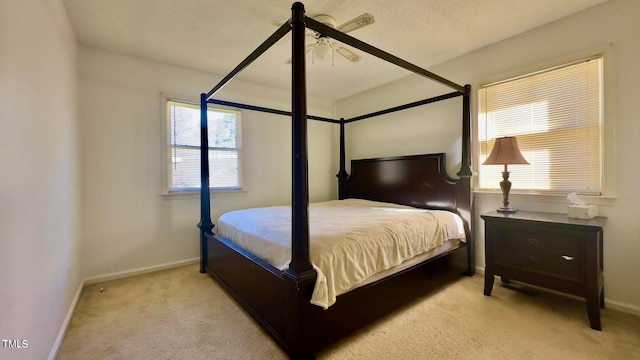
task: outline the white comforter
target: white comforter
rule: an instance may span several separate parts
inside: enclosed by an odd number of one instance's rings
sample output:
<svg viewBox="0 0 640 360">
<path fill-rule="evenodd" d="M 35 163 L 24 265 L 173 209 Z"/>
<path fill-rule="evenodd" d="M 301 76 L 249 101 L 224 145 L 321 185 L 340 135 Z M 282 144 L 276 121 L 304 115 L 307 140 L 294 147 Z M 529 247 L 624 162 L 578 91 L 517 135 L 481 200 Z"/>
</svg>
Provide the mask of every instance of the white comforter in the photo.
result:
<svg viewBox="0 0 640 360">
<path fill-rule="evenodd" d="M 451 212 L 426 210 L 393 204 L 356 199 L 348 199 L 309 204 L 310 260 L 318 274 L 311 302 L 326 309 L 336 301 L 336 297 L 356 287 L 372 275 L 398 265 L 404 261 L 440 245 L 448 239 L 465 239 L 461 218 Z M 234 211 L 221 215 L 218 224 L 218 234 L 233 242 L 282 270 L 287 269 L 291 256 L 291 206 L 275 206 Z"/>
</svg>

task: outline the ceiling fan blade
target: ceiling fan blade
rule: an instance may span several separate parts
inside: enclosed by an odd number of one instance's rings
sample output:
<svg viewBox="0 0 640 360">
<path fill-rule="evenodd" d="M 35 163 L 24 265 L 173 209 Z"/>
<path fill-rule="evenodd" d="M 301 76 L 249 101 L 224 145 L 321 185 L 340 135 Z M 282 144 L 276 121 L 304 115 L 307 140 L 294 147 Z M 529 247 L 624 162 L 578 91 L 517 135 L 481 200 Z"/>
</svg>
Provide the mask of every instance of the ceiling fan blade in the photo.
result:
<svg viewBox="0 0 640 360">
<path fill-rule="evenodd" d="M 336 52 L 343 56 L 344 57 L 348 60 L 355 63 L 360 61 L 361 57 L 350 50 L 342 46 L 338 46 L 334 48 Z"/>
<path fill-rule="evenodd" d="M 353 19 L 348 21 L 341 25 L 337 27 L 337 30 L 346 33 L 374 23 L 375 20 L 372 14 L 365 13 Z"/>
</svg>

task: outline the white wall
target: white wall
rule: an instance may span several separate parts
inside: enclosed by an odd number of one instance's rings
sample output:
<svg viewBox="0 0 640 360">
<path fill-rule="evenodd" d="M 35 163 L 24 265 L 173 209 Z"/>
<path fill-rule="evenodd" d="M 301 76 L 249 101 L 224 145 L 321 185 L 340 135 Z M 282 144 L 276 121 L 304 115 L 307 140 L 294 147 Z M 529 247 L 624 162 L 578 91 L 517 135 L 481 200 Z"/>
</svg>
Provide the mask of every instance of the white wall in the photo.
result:
<svg viewBox="0 0 640 360">
<path fill-rule="evenodd" d="M 11 349 L 0 347 L 0 359 L 45 359 L 49 357 L 73 298 L 81 283 L 79 223 L 79 172 L 76 107 L 77 103 L 76 44 L 62 3 L 58 0 L 2 1 L 0 8 L 0 161 L 0 340 L 27 340 L 26 349 Z"/>
<path fill-rule="evenodd" d="M 635 277 L 640 271 L 640 227 L 639 214 L 640 192 L 637 188 L 640 168 L 634 158 L 640 151 L 640 125 L 638 118 L 640 107 L 637 96 L 640 91 L 639 43 L 640 25 L 640 0 L 614 0 L 476 51 L 431 69 L 435 73 L 461 84 L 470 83 L 476 90 L 478 85 L 602 52 L 605 63 L 605 145 L 606 197 L 587 200 L 600 205 L 601 214 L 609 217 L 605 231 L 604 254 L 605 295 L 609 305 L 640 314 L 640 284 Z M 446 151 L 448 155 L 448 169 L 453 176 L 460 161 L 459 132 L 460 100 L 447 100 L 446 103 L 426 106 L 351 125 L 348 129 L 348 152 L 352 158 L 423 153 Z M 435 95 L 435 87 L 425 79 L 412 76 L 337 103 L 337 114 L 354 115 Z M 477 193 L 474 199 L 475 213 L 474 229 L 477 242 L 477 266 L 484 268 L 483 223 L 478 214 L 493 210 L 501 204 L 501 195 L 496 193 Z M 565 213 L 567 202 L 564 196 L 542 196 L 511 194 L 512 204 L 521 209 Z M 440 87 L 442 94 L 451 91 Z"/>
<path fill-rule="evenodd" d="M 200 93 L 209 91 L 221 77 L 81 47 L 79 56 L 82 177 L 83 241 L 82 259 L 85 277 L 92 277 L 196 258 L 199 254 L 198 227 L 200 214 L 198 196 L 182 197 L 161 196 L 162 159 L 161 154 L 161 92 L 182 99 L 198 102 Z M 244 193 L 235 194 L 214 194 L 212 200 L 212 218 L 214 225 L 222 212 L 245 207 L 286 204 L 290 203 L 291 133 L 290 120 L 286 117 L 242 110 Z M 310 200 L 324 200 L 335 197 L 337 165 L 337 125 L 312 121 L 309 126 L 310 180 Z M 217 98 L 232 101 L 286 110 L 290 109 L 290 92 L 234 81 L 223 89 Z M 332 117 L 333 103 L 321 100 L 309 100 L 310 114 Z"/>
</svg>

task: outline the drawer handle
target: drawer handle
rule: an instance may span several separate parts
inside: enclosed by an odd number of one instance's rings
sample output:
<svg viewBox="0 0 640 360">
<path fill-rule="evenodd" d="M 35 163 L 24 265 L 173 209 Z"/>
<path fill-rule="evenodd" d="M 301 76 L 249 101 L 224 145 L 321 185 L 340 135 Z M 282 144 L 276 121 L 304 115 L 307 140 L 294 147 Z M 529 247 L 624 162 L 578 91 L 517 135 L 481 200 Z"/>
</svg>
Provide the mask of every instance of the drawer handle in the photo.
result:
<svg viewBox="0 0 640 360">
<path fill-rule="evenodd" d="M 529 246 L 534 247 L 538 247 L 538 239 L 534 238 L 529 238 L 527 241 Z"/>
<path fill-rule="evenodd" d="M 562 258 L 567 261 L 571 261 L 574 260 L 574 257 L 565 255 L 563 255 Z"/>
</svg>

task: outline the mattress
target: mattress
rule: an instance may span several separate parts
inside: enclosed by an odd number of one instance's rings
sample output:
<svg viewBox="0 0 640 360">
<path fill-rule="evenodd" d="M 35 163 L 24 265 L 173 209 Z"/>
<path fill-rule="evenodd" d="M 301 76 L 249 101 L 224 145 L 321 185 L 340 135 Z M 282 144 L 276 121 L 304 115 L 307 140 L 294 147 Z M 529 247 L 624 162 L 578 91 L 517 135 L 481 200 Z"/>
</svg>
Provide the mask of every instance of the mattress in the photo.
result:
<svg viewBox="0 0 640 360">
<path fill-rule="evenodd" d="M 397 267 L 410 266 L 412 260 L 421 259 L 427 254 L 436 252 L 440 246 L 454 246 L 452 241 L 464 241 L 465 235 L 462 219 L 452 212 L 420 209 L 401 205 L 358 199 L 348 199 L 313 203 L 309 206 L 310 258 L 312 264 L 318 275 L 310 303 L 326 309 L 335 303 L 337 296 L 379 277 Z M 274 206 L 233 211 L 223 214 L 218 221 L 218 234 L 282 270 L 286 270 L 291 258 L 291 206 Z"/>
</svg>

